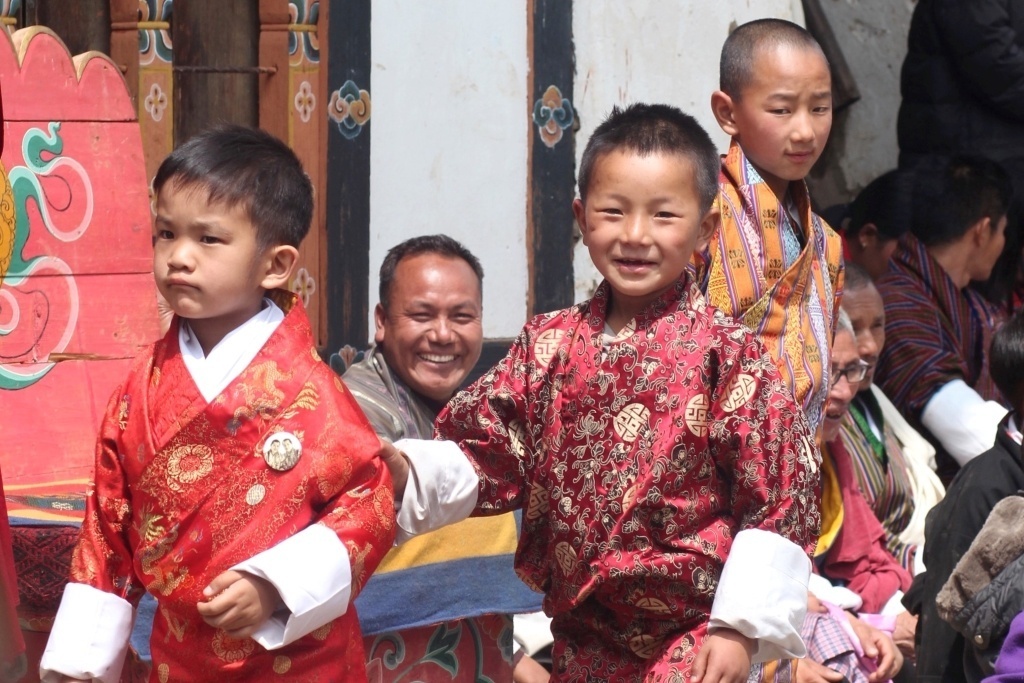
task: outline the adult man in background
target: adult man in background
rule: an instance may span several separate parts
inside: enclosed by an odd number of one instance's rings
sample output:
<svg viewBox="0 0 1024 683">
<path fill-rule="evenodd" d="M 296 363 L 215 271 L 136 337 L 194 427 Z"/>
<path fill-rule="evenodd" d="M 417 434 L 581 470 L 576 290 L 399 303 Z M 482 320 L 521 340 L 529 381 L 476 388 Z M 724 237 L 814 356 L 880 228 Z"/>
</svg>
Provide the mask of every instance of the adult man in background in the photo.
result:
<svg viewBox="0 0 1024 683">
<path fill-rule="evenodd" d="M 513 557 L 518 535 L 513 514 L 495 517 L 471 519 L 412 540 L 391 552 L 357 601 L 372 679 L 379 673 L 385 682 L 394 674 L 413 674 L 428 681 L 442 672 L 437 668 L 457 662 L 455 680 L 475 681 L 481 674 L 495 681 L 547 681 L 549 672 L 520 651 L 512 655 L 512 613 L 539 610 L 540 596 L 527 589 L 513 572 Z M 409 239 L 390 250 L 380 269 L 380 302 L 375 309 L 375 343 L 362 360 L 348 368 L 343 378 L 379 435 L 392 441 L 404 438 L 432 439 L 434 418 L 468 377 L 482 350 L 482 269 L 476 257 L 456 241 L 442 234 Z M 430 654 L 439 642 L 447 644 L 447 658 Z"/>
</svg>

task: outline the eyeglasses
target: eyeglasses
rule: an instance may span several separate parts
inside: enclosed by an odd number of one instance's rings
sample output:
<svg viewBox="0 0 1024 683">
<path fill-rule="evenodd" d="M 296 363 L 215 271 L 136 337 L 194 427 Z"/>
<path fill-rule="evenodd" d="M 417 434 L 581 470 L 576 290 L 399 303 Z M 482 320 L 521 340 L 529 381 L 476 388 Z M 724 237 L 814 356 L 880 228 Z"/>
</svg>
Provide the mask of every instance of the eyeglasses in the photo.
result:
<svg viewBox="0 0 1024 683">
<path fill-rule="evenodd" d="M 844 367 L 840 368 L 833 366 L 830 377 L 830 387 L 835 386 L 844 375 L 851 385 L 855 385 L 864 380 L 871 366 L 867 361 L 859 360 Z"/>
</svg>

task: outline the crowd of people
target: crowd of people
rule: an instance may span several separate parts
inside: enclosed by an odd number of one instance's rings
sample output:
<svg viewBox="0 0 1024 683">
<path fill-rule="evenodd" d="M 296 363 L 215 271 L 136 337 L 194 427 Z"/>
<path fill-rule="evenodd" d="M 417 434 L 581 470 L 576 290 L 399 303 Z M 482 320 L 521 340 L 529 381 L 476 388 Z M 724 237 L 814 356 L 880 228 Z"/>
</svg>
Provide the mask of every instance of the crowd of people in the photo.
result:
<svg viewBox="0 0 1024 683">
<path fill-rule="evenodd" d="M 313 212 L 311 186 L 290 149 L 267 134 L 238 127 L 216 127 L 173 151 L 155 176 L 154 276 L 172 317 L 167 335 L 138 359 L 108 405 L 72 575 L 42 661 L 42 679 L 118 681 L 140 596 L 157 598 L 151 640 L 153 680 L 348 680 L 635 681 L 967 682 L 1024 681 L 1024 542 L 1015 523 L 1024 508 L 1019 414 L 1024 408 L 1024 316 L 1012 312 L 1020 290 L 999 265 L 1021 262 L 1013 175 L 996 160 L 952 148 L 909 161 L 867 185 L 832 228 L 815 213 L 804 180 L 824 148 L 832 123 L 830 71 L 822 49 L 806 29 L 767 18 L 739 26 L 725 42 L 711 111 L 732 142 L 724 158 L 695 119 L 670 105 L 640 104 L 614 109 L 585 145 L 573 209 L 582 239 L 604 280 L 589 301 L 532 318 L 498 364 L 464 387 L 482 351 L 483 265 L 464 246 L 444 235 L 417 237 L 392 247 L 381 267 L 373 347 L 342 362 L 343 381 L 318 359 L 302 304 L 284 291 Z M 542 610 L 553 645 L 543 664 L 518 645 L 514 615 Z M 913 27 L 952 19 L 945 2 L 920 1 Z"/>
</svg>

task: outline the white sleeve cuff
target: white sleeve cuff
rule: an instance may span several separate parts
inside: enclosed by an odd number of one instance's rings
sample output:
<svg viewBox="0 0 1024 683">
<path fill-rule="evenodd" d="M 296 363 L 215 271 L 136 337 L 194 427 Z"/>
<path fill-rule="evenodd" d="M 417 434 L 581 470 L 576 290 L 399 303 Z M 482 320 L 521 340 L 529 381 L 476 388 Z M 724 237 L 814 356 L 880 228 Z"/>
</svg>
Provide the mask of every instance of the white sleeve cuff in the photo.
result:
<svg viewBox="0 0 1024 683">
<path fill-rule="evenodd" d="M 123 665 L 133 623 L 133 609 L 130 603 L 115 595 L 82 583 L 69 583 L 66 587 L 40 663 L 40 678 L 43 683 L 58 682 L 63 675 L 82 680 L 118 683 Z"/>
<path fill-rule="evenodd" d="M 926 568 L 923 558 L 924 556 L 924 545 L 917 545 L 915 549 L 913 567 L 913 575 L 916 576 L 925 572 Z"/>
<path fill-rule="evenodd" d="M 730 628 L 757 642 L 751 663 L 806 656 L 806 649 L 799 632 L 806 612 L 808 594 L 807 586 L 811 568 L 810 562 L 803 549 L 778 534 L 759 529 L 745 529 L 736 535 L 720 578 L 709 621 L 709 634 L 720 628 Z"/>
<path fill-rule="evenodd" d="M 393 445 L 406 456 L 410 467 L 408 480 L 397 515 L 397 525 L 396 546 L 416 536 L 465 519 L 471 514 L 476 505 L 479 486 L 479 477 L 464 453 L 454 442 L 411 439 L 401 439 Z"/>
<path fill-rule="evenodd" d="M 942 386 L 931 398 L 922 411 L 921 422 L 944 447 L 961 467 L 978 455 L 990 449 L 994 443 L 999 423 L 1007 413 L 1007 409 L 994 401 L 986 401 L 962 380 L 956 379 Z"/>
<path fill-rule="evenodd" d="M 880 614 L 894 616 L 907 610 L 901 603 L 905 593 L 901 590 L 897 590 L 895 594 L 888 600 L 881 610 Z"/>
<path fill-rule="evenodd" d="M 341 616 L 347 611 L 351 595 L 351 564 L 347 549 L 334 531 L 320 524 L 314 524 L 254 557 L 231 568 L 263 578 L 273 584 L 288 609 L 275 612 L 251 637 L 266 649 L 271 650 L 285 646 Z"/>
<path fill-rule="evenodd" d="M 813 594 L 820 600 L 831 604 L 845 610 L 857 610 L 863 605 L 863 601 L 859 595 L 845 587 L 834 585 L 823 577 L 817 574 L 812 574 L 808 583 L 809 592 Z"/>
</svg>

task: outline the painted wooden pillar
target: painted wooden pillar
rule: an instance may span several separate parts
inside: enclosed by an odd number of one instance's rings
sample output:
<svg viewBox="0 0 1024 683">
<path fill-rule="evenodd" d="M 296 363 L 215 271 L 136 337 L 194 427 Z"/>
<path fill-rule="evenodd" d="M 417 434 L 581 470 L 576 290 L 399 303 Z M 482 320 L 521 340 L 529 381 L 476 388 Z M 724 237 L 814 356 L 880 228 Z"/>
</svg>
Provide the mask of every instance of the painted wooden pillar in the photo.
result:
<svg viewBox="0 0 1024 683">
<path fill-rule="evenodd" d="M 571 206 L 574 196 L 575 138 L 574 133 L 575 114 L 570 98 L 573 92 L 574 57 L 572 35 L 572 3 L 568 0 L 530 0 L 528 18 L 531 24 L 528 36 L 528 49 L 532 65 L 529 78 L 530 106 L 529 180 L 527 206 L 529 281 L 528 309 L 531 315 L 566 307 L 573 303 L 574 279 L 572 266 L 574 222 Z"/>
<path fill-rule="evenodd" d="M 319 38 L 321 30 L 319 21 L 320 0 L 260 0 L 259 64 L 274 69 L 273 73 L 261 73 L 259 79 L 259 126 L 288 143 L 301 161 L 314 186 L 316 203 L 313 221 L 309 234 L 300 246 L 300 261 L 289 287 L 303 299 L 318 345 L 323 346 L 327 344 L 325 284 L 325 205 L 326 189 L 324 165 L 327 123 L 325 85 L 321 79 Z"/>
<path fill-rule="evenodd" d="M 322 8 L 321 25 L 327 24 L 326 44 L 321 43 L 321 53 L 326 54 L 328 99 L 327 106 L 326 230 L 328 323 L 328 349 L 332 351 L 347 343 L 359 349 L 365 348 L 369 339 L 368 326 L 370 224 L 371 46 L 370 38 L 371 0 L 351 0 L 346 2 L 332 2 Z"/>
<path fill-rule="evenodd" d="M 72 3 L 65 0 L 34 0 L 35 15 L 33 23 L 46 26 L 52 30 L 62 39 L 71 54 L 75 55 L 94 50 L 109 55 L 111 46 L 110 31 L 111 21 L 110 0 L 76 0 Z"/>
<path fill-rule="evenodd" d="M 217 122 L 223 121 L 252 126 L 258 125 L 258 81 L 257 77 L 259 8 L 252 0 L 222 0 L 218 2 L 180 2 L 174 4 L 172 18 L 174 85 L 174 140 L 180 143 Z"/>
</svg>

